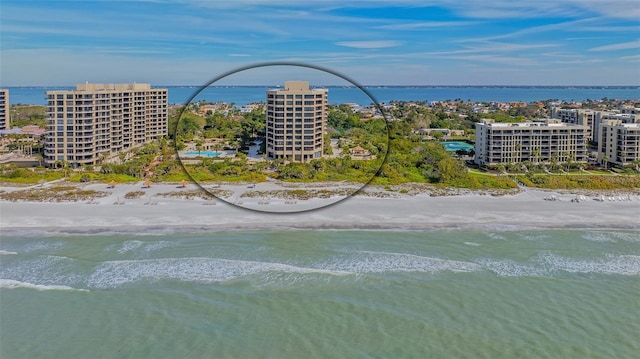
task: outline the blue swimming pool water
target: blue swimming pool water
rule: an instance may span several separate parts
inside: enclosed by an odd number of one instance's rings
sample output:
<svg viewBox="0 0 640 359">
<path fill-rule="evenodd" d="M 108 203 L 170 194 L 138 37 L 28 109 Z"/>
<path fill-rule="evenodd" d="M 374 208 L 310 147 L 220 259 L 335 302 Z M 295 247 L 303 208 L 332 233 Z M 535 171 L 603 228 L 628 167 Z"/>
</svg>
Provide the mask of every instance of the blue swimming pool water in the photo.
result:
<svg viewBox="0 0 640 359">
<path fill-rule="evenodd" d="M 449 142 L 444 142 L 445 149 L 448 151 L 454 152 L 458 150 L 470 150 L 475 149 L 473 145 L 466 142 L 458 141 L 447 141 Z"/>
<path fill-rule="evenodd" d="M 221 155 L 221 152 L 209 151 L 188 151 L 184 152 L 184 155 L 189 156 L 193 156 L 212 157 L 217 157 Z"/>
</svg>

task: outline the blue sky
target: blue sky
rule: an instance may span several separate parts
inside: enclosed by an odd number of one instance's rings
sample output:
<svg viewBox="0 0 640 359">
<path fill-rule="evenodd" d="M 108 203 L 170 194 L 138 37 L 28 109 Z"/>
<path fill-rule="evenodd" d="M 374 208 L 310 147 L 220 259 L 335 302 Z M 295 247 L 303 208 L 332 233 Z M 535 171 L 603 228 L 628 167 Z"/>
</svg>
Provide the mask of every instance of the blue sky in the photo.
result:
<svg viewBox="0 0 640 359">
<path fill-rule="evenodd" d="M 634 0 L 527 0 L 494 0 L 472 1 L 456 0 L 336 1 L 332 0 L 280 1 L 227 0 L 223 1 L 61 1 L 3 0 L 0 4 L 0 86 L 38 85 L 72 85 L 79 82 L 148 82 L 154 85 L 199 85 L 241 66 L 274 61 L 300 62 L 324 67 L 346 75 L 364 85 L 640 85 L 640 4 Z M 297 75 L 286 68 L 239 73 L 218 83 L 255 84 L 274 84 Z"/>
</svg>

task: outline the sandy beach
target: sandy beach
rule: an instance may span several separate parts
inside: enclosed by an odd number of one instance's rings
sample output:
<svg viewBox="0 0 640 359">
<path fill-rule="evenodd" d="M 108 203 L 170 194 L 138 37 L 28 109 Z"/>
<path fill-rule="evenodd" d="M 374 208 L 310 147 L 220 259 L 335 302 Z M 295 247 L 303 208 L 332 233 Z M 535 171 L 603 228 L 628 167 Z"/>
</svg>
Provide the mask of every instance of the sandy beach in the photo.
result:
<svg viewBox="0 0 640 359">
<path fill-rule="evenodd" d="M 456 228 L 527 227 L 562 228 L 640 228 L 640 196 L 636 194 L 601 194 L 580 195 L 576 192 L 555 192 L 532 189 L 523 189 L 515 194 L 496 196 L 475 192 L 446 196 L 432 196 L 428 193 L 406 194 L 365 187 L 366 195 L 340 196 L 302 200 L 272 197 L 246 197 L 241 194 L 248 191 L 270 191 L 291 189 L 272 183 L 261 183 L 254 186 L 241 184 L 216 186 L 210 189 L 226 196 L 226 201 L 206 198 L 198 187 L 191 183 L 182 188 L 176 184 L 156 184 L 144 189 L 142 183 L 130 184 L 119 184 L 112 188 L 103 183 L 75 184 L 83 189 L 104 192 L 106 196 L 85 201 L 64 202 L 0 201 L 0 225 L 3 230 L 36 230 L 70 232 L 119 231 L 145 231 L 164 230 L 168 228 L 197 230 L 274 228 L 361 229 L 422 229 L 448 227 Z M 25 188 L 4 186 L 0 190 L 7 192 L 20 191 Z M 125 199 L 126 194 L 137 191 L 140 197 Z M 297 211 L 309 210 L 295 213 L 276 213 Z"/>
</svg>

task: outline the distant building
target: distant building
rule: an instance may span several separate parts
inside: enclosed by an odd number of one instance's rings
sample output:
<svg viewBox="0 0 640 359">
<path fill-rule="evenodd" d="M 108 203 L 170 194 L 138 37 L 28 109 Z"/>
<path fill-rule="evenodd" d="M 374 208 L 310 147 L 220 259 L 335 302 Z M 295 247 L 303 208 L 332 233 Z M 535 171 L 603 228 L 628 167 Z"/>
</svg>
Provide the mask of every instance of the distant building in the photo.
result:
<svg viewBox="0 0 640 359">
<path fill-rule="evenodd" d="M 0 135 L 26 135 L 30 137 L 37 137 L 41 136 L 45 134 L 46 130 L 35 125 L 29 125 L 22 127 L 13 127 L 10 129 L 0 130 Z"/>
<path fill-rule="evenodd" d="M 326 124 L 327 110 L 327 89 L 310 89 L 307 81 L 286 81 L 283 89 L 267 90 L 266 125 L 266 152 L 268 157 L 272 159 L 282 158 L 297 162 L 306 162 L 313 159 L 322 157 L 323 145 Z"/>
<path fill-rule="evenodd" d="M 482 123 L 476 123 L 475 163 L 482 165 L 490 165 L 516 163 L 530 161 L 535 163 L 566 162 L 570 159 L 574 162 L 587 162 L 587 150 L 585 137 L 588 127 L 584 125 L 567 124 L 551 120 L 543 122 L 507 123 L 494 123 L 491 119 Z"/>
<path fill-rule="evenodd" d="M 47 91 L 48 108 L 47 131 L 45 138 L 44 162 L 49 166 L 53 165 L 58 161 L 66 161 L 73 166 L 99 163 L 101 159 L 108 158 L 162 136 L 168 134 L 168 121 L 167 108 L 168 104 L 167 89 L 152 89 L 149 84 L 85 84 L 78 84 L 76 90 Z"/>
<path fill-rule="evenodd" d="M 353 160 L 366 160 L 375 158 L 375 156 L 372 156 L 371 152 L 368 150 L 364 148 L 359 145 L 349 149 L 349 154 Z"/>
<path fill-rule="evenodd" d="M 625 124 L 640 123 L 640 114 L 626 113 L 621 113 L 604 111 L 599 113 L 595 120 L 594 124 L 594 128 L 593 135 L 595 141 L 598 141 L 600 137 L 599 132 L 602 123 L 610 122 L 611 120 L 616 121 L 620 121 L 620 123 Z"/>
<path fill-rule="evenodd" d="M 588 109 L 565 109 L 553 107 L 551 111 L 551 119 L 560 119 L 562 122 L 567 123 L 587 126 L 588 128 L 586 135 L 587 140 L 594 140 L 593 136 L 595 129 L 596 118 L 600 116 L 600 111 L 596 111 Z"/>
<path fill-rule="evenodd" d="M 600 124 L 598 144 L 598 156 L 599 160 L 602 164 L 609 163 L 621 166 L 630 165 L 640 158 L 640 123 L 624 123 L 620 120 L 607 120 Z"/>
<path fill-rule="evenodd" d="M 0 130 L 6 130 L 10 129 L 10 115 L 9 94 L 9 89 L 0 89 Z"/>
<path fill-rule="evenodd" d="M 417 130 L 412 131 L 414 132 L 413 133 L 421 135 L 431 135 L 437 132 L 442 133 L 444 137 L 455 136 L 464 136 L 464 130 L 455 130 L 444 128 L 421 128 Z"/>
<path fill-rule="evenodd" d="M 601 111 L 589 109 L 566 109 L 555 107 L 553 107 L 551 113 L 551 119 L 558 119 L 565 123 L 568 123 L 588 126 L 589 129 L 586 135 L 588 140 L 597 142 L 599 138 L 598 132 L 601 124 L 603 121 L 614 120 L 619 120 L 623 123 L 640 123 L 640 115 L 636 108 L 628 107 L 624 107 L 621 112 L 613 111 Z"/>
<path fill-rule="evenodd" d="M 631 106 L 621 106 L 620 108 L 620 112 L 623 114 L 629 114 L 640 115 L 640 108 Z"/>
</svg>

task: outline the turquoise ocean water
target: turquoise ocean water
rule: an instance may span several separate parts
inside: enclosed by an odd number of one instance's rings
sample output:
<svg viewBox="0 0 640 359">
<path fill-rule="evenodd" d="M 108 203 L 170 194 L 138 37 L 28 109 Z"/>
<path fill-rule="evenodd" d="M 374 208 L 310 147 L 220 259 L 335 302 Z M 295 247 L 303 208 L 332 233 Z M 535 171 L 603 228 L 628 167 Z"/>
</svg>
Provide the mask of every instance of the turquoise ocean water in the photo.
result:
<svg viewBox="0 0 640 359">
<path fill-rule="evenodd" d="M 201 232 L 159 231 L 150 234 L 116 233 L 59 233 L 3 231 L 0 245 L 0 321 L 0 358 L 385 358 L 637 358 L 640 351 L 640 234 L 634 230 L 498 229 L 491 231 L 452 229 L 413 231 L 266 230 Z"/>
</svg>

